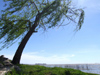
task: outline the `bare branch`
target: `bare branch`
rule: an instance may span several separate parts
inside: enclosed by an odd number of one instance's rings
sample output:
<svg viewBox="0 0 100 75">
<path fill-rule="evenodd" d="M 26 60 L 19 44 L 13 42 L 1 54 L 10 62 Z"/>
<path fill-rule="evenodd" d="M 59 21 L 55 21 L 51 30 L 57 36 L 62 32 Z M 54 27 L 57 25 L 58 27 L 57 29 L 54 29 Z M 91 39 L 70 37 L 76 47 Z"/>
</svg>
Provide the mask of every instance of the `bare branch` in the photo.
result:
<svg viewBox="0 0 100 75">
<path fill-rule="evenodd" d="M 64 14 L 67 19 L 73 21 L 75 23 L 76 23 L 74 19 L 73 18 L 69 18 L 71 17 L 67 15 L 65 14 Z"/>
<path fill-rule="evenodd" d="M 38 8 L 34 1 L 33 2 L 31 1 L 30 0 L 31 4 L 34 4 L 39 14 L 39 12 Z"/>
<path fill-rule="evenodd" d="M 47 3 L 49 3 L 49 0 L 47 0 Z"/>
</svg>

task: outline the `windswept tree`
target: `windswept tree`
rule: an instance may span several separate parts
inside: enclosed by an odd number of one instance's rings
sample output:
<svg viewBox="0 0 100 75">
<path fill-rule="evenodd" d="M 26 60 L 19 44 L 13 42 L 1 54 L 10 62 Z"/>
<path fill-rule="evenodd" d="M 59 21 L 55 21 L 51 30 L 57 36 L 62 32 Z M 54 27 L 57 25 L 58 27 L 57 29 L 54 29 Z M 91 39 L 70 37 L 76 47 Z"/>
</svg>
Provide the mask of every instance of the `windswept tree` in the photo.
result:
<svg viewBox="0 0 100 75">
<path fill-rule="evenodd" d="M 1 48 L 2 49 L 6 47 L 8 47 L 14 43 L 17 39 L 22 38 L 22 40 L 19 45 L 18 49 L 17 49 L 12 61 L 13 64 L 20 64 L 20 59 L 25 46 L 27 42 L 33 33 L 38 32 L 39 29 L 48 30 L 46 29 L 57 27 L 57 26 L 59 27 L 63 25 L 67 25 L 72 22 L 74 22 L 76 26 L 77 30 L 81 29 L 82 23 L 83 25 L 84 17 L 84 11 L 81 9 L 75 8 L 77 7 L 72 6 L 71 0 L 4 0 L 6 9 L 2 10 L 2 13 L 0 19 L 0 35 L 1 43 L 3 44 Z"/>
</svg>

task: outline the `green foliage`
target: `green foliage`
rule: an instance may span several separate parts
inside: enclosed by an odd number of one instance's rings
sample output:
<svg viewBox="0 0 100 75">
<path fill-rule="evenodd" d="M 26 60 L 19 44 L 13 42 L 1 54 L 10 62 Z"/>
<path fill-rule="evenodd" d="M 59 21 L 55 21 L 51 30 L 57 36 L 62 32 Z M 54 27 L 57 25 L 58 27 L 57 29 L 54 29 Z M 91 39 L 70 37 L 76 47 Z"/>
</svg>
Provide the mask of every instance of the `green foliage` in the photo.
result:
<svg viewBox="0 0 100 75">
<path fill-rule="evenodd" d="M 21 69 L 21 71 L 19 72 L 15 70 L 14 69 L 6 74 L 7 75 L 98 75 L 96 74 L 86 73 L 82 72 L 79 70 L 72 69 L 64 68 L 57 67 L 51 68 L 42 66 L 34 65 L 35 66 L 29 65 L 19 65 L 19 66 Z"/>
<path fill-rule="evenodd" d="M 77 30 L 81 29 L 82 25 L 84 21 L 84 11 L 81 9 L 74 8 L 74 6 L 72 6 L 71 1 L 72 0 L 49 0 L 51 1 L 47 0 L 5 0 L 3 1 L 7 3 L 5 5 L 6 9 L 2 10 L 2 14 L 0 16 L 1 16 L 0 19 L 0 37 L 1 41 L 0 43 L 3 43 L 3 45 L 1 49 L 7 47 L 8 47 L 18 40 L 16 39 L 23 38 L 27 32 L 31 29 L 34 24 L 36 25 L 36 27 L 34 31 L 39 29 L 43 29 L 45 30 L 49 28 L 52 28 L 58 26 L 58 27 L 63 25 L 64 21 L 66 21 L 66 24 L 69 24 L 69 22 L 73 22 L 76 23 Z M 38 16 L 38 20 L 37 18 Z"/>
</svg>

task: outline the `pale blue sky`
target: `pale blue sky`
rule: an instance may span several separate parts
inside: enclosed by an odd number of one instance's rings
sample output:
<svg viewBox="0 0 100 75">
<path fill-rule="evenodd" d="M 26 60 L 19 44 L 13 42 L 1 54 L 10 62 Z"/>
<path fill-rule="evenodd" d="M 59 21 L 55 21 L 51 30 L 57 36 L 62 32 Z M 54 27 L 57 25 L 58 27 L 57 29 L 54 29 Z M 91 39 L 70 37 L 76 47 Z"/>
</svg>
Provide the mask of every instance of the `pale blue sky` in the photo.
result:
<svg viewBox="0 0 100 75">
<path fill-rule="evenodd" d="M 100 63 L 100 0 L 74 0 L 73 4 L 78 6 L 79 7 L 85 8 L 85 19 L 84 23 L 82 27 L 79 31 L 75 33 L 74 28 L 75 30 L 75 26 L 72 24 L 71 24 L 67 26 L 58 28 L 50 29 L 49 30 L 45 32 L 41 32 L 41 31 L 32 35 L 25 48 L 23 54 L 21 61 L 21 63 L 30 64 L 40 63 L 55 64 L 65 64 L 88 63 Z M 0 51 L 0 55 L 4 55 L 10 58 L 11 60 L 18 46 L 18 42 L 14 44 L 14 45 L 7 49 L 2 49 L 4 50 Z M 2 8 L 2 2 L 0 2 L 0 11 Z"/>
</svg>

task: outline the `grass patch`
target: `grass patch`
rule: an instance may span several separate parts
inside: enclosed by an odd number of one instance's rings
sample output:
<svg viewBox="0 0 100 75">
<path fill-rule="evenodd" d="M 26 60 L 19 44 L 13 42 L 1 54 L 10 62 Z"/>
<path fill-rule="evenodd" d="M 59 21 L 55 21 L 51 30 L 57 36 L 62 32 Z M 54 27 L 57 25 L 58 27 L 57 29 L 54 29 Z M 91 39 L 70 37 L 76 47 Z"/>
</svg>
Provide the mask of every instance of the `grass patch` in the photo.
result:
<svg viewBox="0 0 100 75">
<path fill-rule="evenodd" d="M 79 70 L 72 69 L 64 68 L 57 67 L 51 68 L 37 65 L 26 65 L 20 64 L 22 65 L 18 65 L 21 69 L 21 71 L 17 71 L 14 69 L 11 70 L 11 71 L 6 74 L 7 75 L 96 75 L 98 74 L 85 73 Z"/>
</svg>

